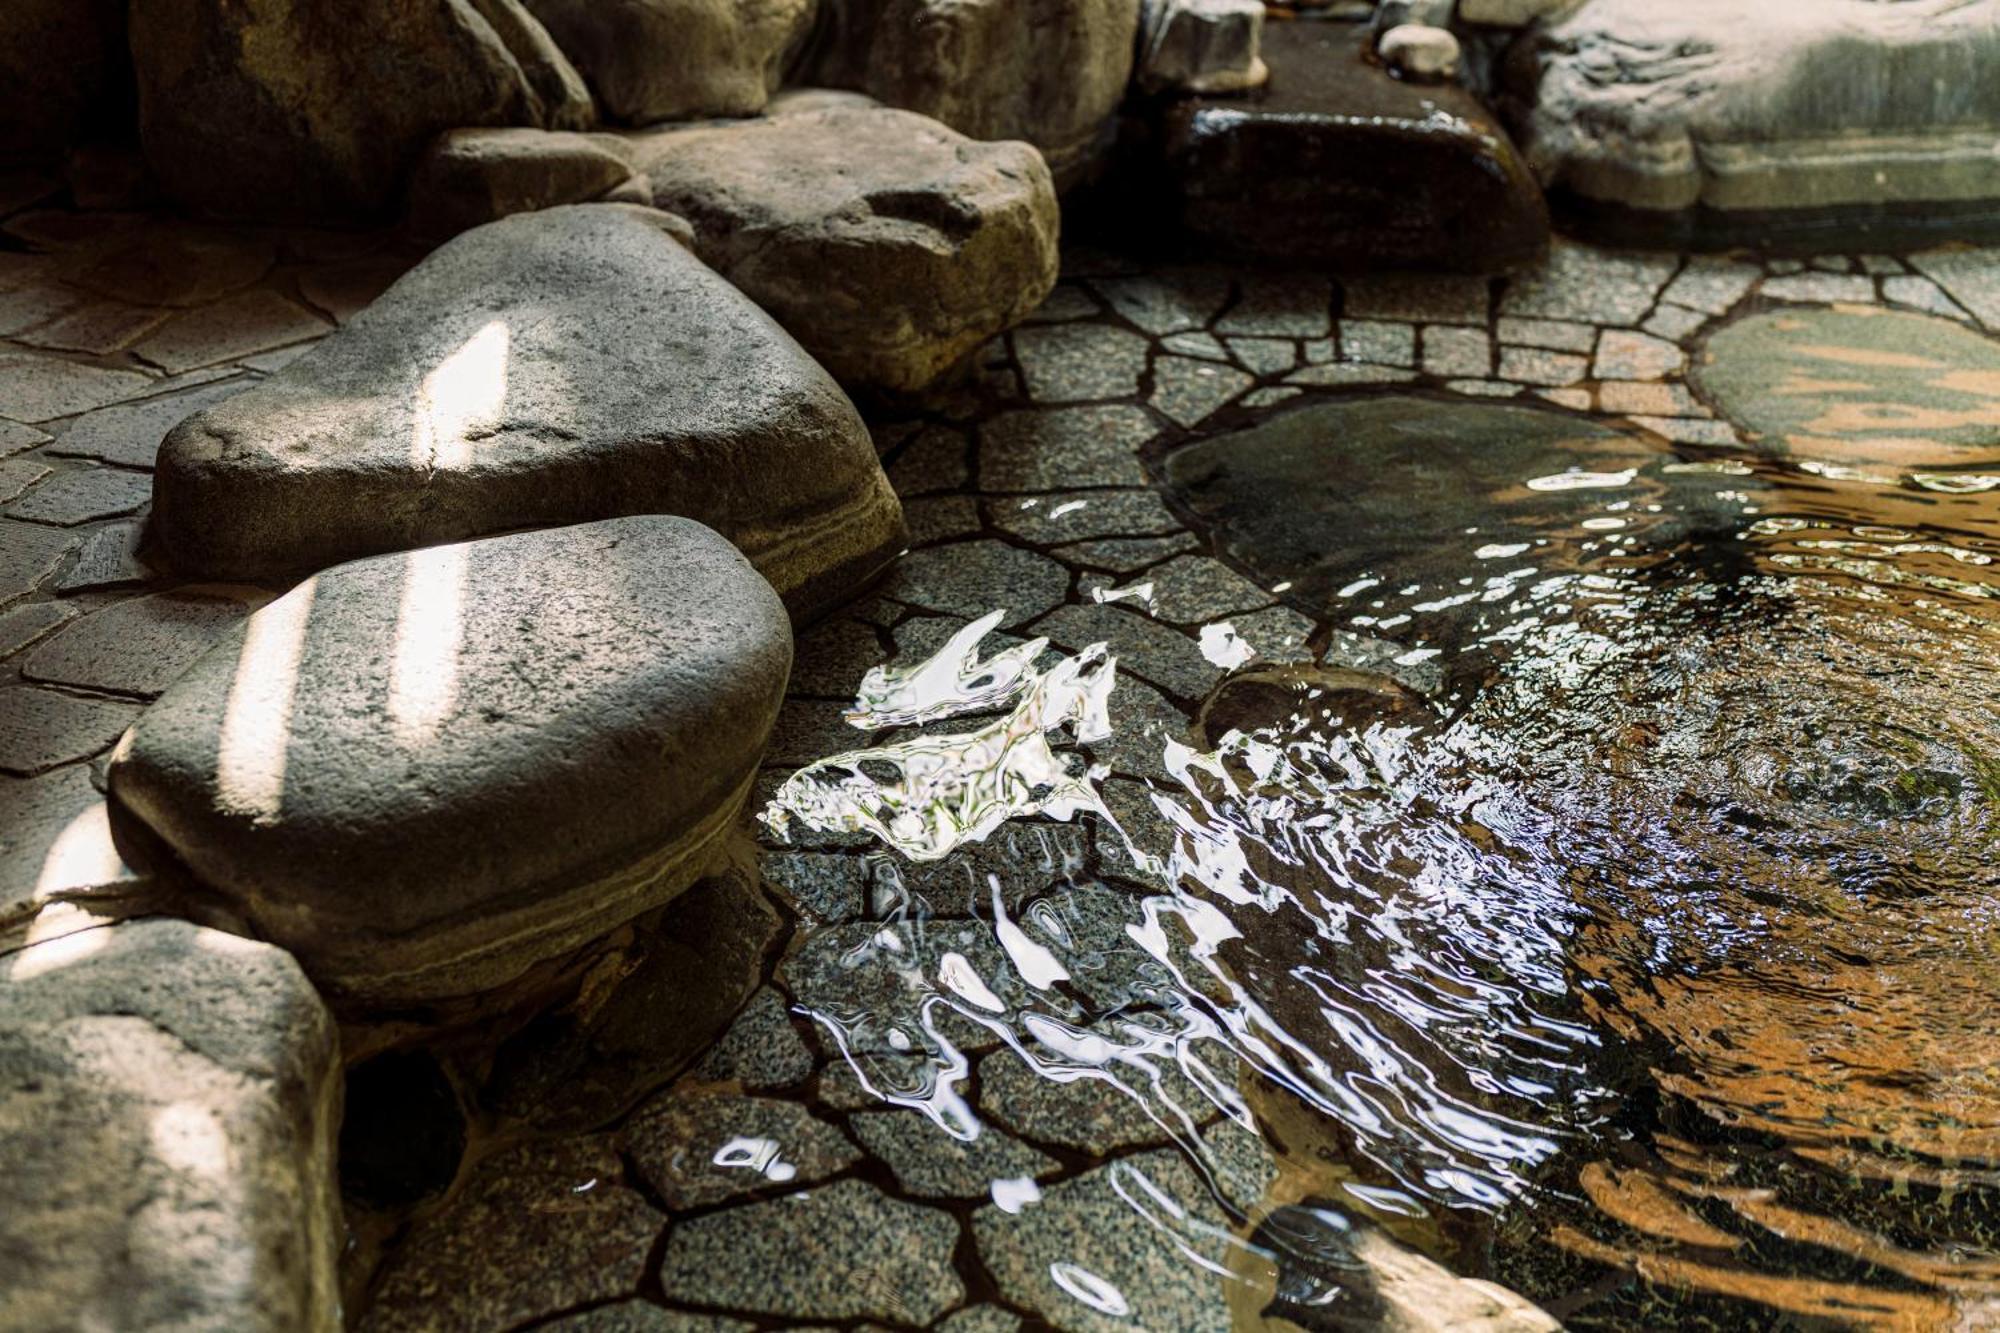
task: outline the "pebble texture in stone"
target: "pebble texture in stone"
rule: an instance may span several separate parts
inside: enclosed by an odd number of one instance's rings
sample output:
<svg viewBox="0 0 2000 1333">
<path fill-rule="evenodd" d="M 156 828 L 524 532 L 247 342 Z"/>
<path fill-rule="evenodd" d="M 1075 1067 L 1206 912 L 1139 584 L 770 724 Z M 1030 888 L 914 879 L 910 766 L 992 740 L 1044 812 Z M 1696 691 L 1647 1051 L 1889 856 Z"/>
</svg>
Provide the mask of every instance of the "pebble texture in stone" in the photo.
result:
<svg viewBox="0 0 2000 1333">
<path fill-rule="evenodd" d="M 767 987 L 757 992 L 729 1030 L 704 1056 L 694 1071 L 697 1077 L 708 1082 L 734 1082 L 749 1090 L 762 1090 L 793 1085 L 807 1078 L 813 1070 L 813 1058 L 791 1023 L 786 1000 L 775 991 Z"/>
</svg>

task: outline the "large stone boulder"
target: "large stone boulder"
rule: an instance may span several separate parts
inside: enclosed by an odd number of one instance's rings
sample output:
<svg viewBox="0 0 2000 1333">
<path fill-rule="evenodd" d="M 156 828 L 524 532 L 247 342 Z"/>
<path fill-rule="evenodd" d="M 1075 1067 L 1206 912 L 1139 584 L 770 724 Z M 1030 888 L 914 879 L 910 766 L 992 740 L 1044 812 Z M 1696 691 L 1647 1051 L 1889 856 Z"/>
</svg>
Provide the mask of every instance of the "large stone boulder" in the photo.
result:
<svg viewBox="0 0 2000 1333">
<path fill-rule="evenodd" d="M 538 525 L 566 524 L 635 513 L 682 513 L 733 539 L 799 613 L 818 609 L 882 566 L 903 544 L 901 513 L 858 414 L 831 378 L 772 320 L 674 239 L 669 215 L 630 206 L 582 205 L 520 215 L 468 232 L 433 253 L 352 321 L 259 386 L 189 417 L 165 437 L 158 459 L 151 531 L 170 560 L 184 569 L 248 578 L 310 571 L 344 559 Z"/>
<path fill-rule="evenodd" d="M 518 127 L 450 130 L 434 141 L 416 169 L 409 191 L 407 214 L 411 229 L 421 236 L 442 238 L 514 214 L 609 197 L 624 202 L 651 203 L 651 196 L 635 173 L 618 140 L 609 136 Z"/>
<path fill-rule="evenodd" d="M 428 143 L 444 130 L 472 126 L 522 125 L 556 129 L 581 128 L 593 118 L 586 88 L 541 26 L 512 0 L 133 0 L 130 21 L 141 133 L 148 163 L 169 194 L 196 212 L 255 219 L 383 218 L 393 209 L 409 170 Z"/>
<path fill-rule="evenodd" d="M 779 83 L 785 65 L 812 27 L 816 0 L 628 0 L 614 5 L 595 0 L 526 0 L 531 9 L 584 74 L 608 118 L 634 124 L 714 116 L 747 116 L 760 112 Z"/>
<path fill-rule="evenodd" d="M 0 161 L 59 159 L 96 117 L 115 107 L 129 112 L 128 95 L 112 96 L 122 63 L 125 30 L 124 5 L 117 0 L 9 0 L 0 7 Z"/>
<path fill-rule="evenodd" d="M 1115 136 L 1115 115 L 1133 72 L 1141 0 L 828 0 L 827 32 L 812 70 L 814 82 L 861 89 L 884 103 L 926 114 L 973 138 L 984 140 L 1024 139 L 1042 151 L 1060 189 L 1090 175 Z"/>
<path fill-rule="evenodd" d="M 2000 197 L 2000 158 L 1992 150 L 2000 113 L 2000 82 L 1990 73 L 2000 57 L 2000 0 L 1839 0 L 1746 6 L 1731 0 L 1590 0 L 1573 14 L 1530 32 L 1510 58 L 1509 89 L 1520 104 L 1524 150 L 1545 182 L 1629 225 L 1636 221 L 1715 241 L 1768 234 L 1772 227 L 1840 210 L 1924 212 L 1946 221 L 1970 211 L 1989 216 Z"/>
<path fill-rule="evenodd" d="M 1535 263 L 1546 250 L 1550 226 L 1540 190 L 1505 133 L 1470 94 L 1455 86 L 1416 87 L 1366 61 L 1367 32 L 1361 25 L 1300 22 L 1268 25 L 1261 50 L 1271 75 L 1265 89 L 1246 98 L 1192 98 L 1177 104 L 1165 117 L 1163 186 L 1187 233 L 1203 246 L 1247 258 L 1324 264 L 1344 268 L 1408 267 L 1485 274 L 1505 273 Z"/>
<path fill-rule="evenodd" d="M 0 1325 L 8 1329 L 230 1329 L 253 1333 L 332 1332 L 340 1327 L 337 1261 L 344 1238 L 331 1162 L 341 1089 L 337 1034 L 326 1010 L 292 959 L 276 948 L 174 920 L 151 918 L 88 930 L 0 957 L 0 1292 Z"/>
<path fill-rule="evenodd" d="M 979 345 L 1035 310 L 1054 284 L 1058 269 L 1058 207 L 1048 171 L 1037 151 L 1023 142 L 977 143 L 923 116 L 886 108 L 857 107 L 808 112 L 745 124 L 654 133 L 634 140 L 634 156 L 651 181 L 656 203 L 690 220 L 698 254 L 771 314 L 840 380 L 851 387 L 901 391 L 920 390 Z"/>
<path fill-rule="evenodd" d="M 115 808 L 140 819 L 233 914 L 292 951 L 328 996 L 349 1009 L 415 1005 L 488 993 L 666 902 L 718 864 L 723 839 L 747 795 L 790 670 L 789 623 L 774 592 L 724 539 L 685 518 L 641 516 L 360 560 L 322 573 L 261 610 L 194 665 L 140 719 L 114 756 L 108 781 Z"/>
</svg>

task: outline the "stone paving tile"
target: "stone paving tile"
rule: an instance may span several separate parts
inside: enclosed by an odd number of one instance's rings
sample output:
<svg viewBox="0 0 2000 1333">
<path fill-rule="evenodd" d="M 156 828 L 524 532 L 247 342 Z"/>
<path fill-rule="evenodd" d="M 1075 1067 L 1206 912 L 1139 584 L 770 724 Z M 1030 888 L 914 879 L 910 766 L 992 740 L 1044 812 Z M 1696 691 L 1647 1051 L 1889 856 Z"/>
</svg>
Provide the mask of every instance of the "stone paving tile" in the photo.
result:
<svg viewBox="0 0 2000 1333">
<path fill-rule="evenodd" d="M 986 501 L 988 519 L 1002 530 L 1039 545 L 1052 545 L 1090 538 L 1152 536 L 1179 533 L 1184 527 L 1152 490 L 1061 492 L 1039 497 L 1032 504 L 1004 496 Z"/>
<path fill-rule="evenodd" d="M 1289 385 L 1324 387 L 1352 387 L 1368 385 L 1381 385 L 1408 382 L 1417 378 L 1415 371 L 1393 367 L 1377 366 L 1355 362 L 1342 362 L 1333 364 L 1309 366 L 1292 374 L 1286 381 Z"/>
<path fill-rule="evenodd" d="M 1422 367 L 1426 373 L 1439 376 L 1484 377 L 1492 372 L 1493 350 L 1491 341 L 1485 330 L 1438 325 L 1430 325 L 1423 330 Z"/>
<path fill-rule="evenodd" d="M 1437 275 L 1389 275 L 1343 281 L 1342 313 L 1345 318 L 1384 319 L 1414 322 L 1486 325 L 1490 300 L 1490 285 L 1486 279 Z"/>
<path fill-rule="evenodd" d="M 0 292 L 0 337 L 17 338 L 77 308 L 88 300 L 83 294 L 51 281 L 19 286 Z"/>
<path fill-rule="evenodd" d="M 6 506 L 6 514 L 13 518 L 68 527 L 100 519 L 120 517 L 133 513 L 151 501 L 152 483 L 147 475 L 105 468 L 88 468 L 63 472 L 41 483 L 28 494 Z"/>
<path fill-rule="evenodd" d="M 1123 404 L 1048 411 L 1022 410 L 1000 414 L 980 426 L 979 483 L 984 491 L 1041 491 L 1086 486 L 1139 486 L 1147 483 L 1135 450 L 1158 431 L 1154 421 L 1141 410 Z"/>
<path fill-rule="evenodd" d="M 707 1082 L 735 1082 L 747 1090 L 758 1091 L 786 1087 L 802 1082 L 813 1073 L 814 1059 L 790 1021 L 787 1003 L 780 994 L 768 986 L 757 991 L 728 1030 L 694 1067 L 694 1077 Z"/>
<path fill-rule="evenodd" d="M 1897 275 L 1908 271 L 1901 261 L 1892 256 L 1882 255 L 1866 255 L 1859 257 L 1858 264 L 1861 271 L 1874 275 Z"/>
<path fill-rule="evenodd" d="M 25 677 L 41 682 L 131 695 L 156 696 L 264 599 L 259 595 L 184 590 L 118 601 L 95 610 L 31 653 L 21 665 Z"/>
<path fill-rule="evenodd" d="M 1604 252 L 1559 239 L 1552 244 L 1546 267 L 1511 280 L 1501 297 L 1500 312 L 1505 315 L 1602 324 L 1635 325 L 1646 315 L 1680 263 L 1674 256 Z"/>
<path fill-rule="evenodd" d="M 887 575 L 880 588 L 885 595 L 929 610 L 972 619 L 1002 607 L 1008 611 L 1002 625 L 1020 625 L 1043 614 L 1064 600 L 1070 584 L 1069 571 L 1051 558 L 989 539 L 932 547 L 910 553 Z"/>
<path fill-rule="evenodd" d="M 851 1167 L 860 1157 L 859 1151 L 836 1127 L 816 1118 L 797 1102 L 702 1090 L 676 1091 L 657 1097 L 632 1114 L 619 1134 L 619 1141 L 638 1172 L 659 1200 L 675 1211 L 705 1207 L 757 1193 L 818 1183 Z"/>
<path fill-rule="evenodd" d="M 365 257 L 327 264 L 305 270 L 299 277 L 299 293 L 314 309 L 339 324 L 344 324 L 381 294 L 410 266 L 409 262 L 393 258 Z"/>
<path fill-rule="evenodd" d="M 1970 321 L 1972 316 L 1928 278 L 1913 276 L 1893 276 L 1882 279 L 1882 290 L 1884 299 L 1950 318 Z"/>
<path fill-rule="evenodd" d="M 133 371 L 93 367 L 42 353 L 0 351 L 0 414 L 12 420 L 32 425 L 92 410 L 136 396 L 156 383 L 150 377 Z"/>
<path fill-rule="evenodd" d="M 1255 275 L 1243 279 L 1238 300 L 1216 323 L 1216 331 L 1222 334 L 1286 338 L 1325 338 L 1332 330 L 1332 288 L 1325 280 L 1304 276 L 1270 277 Z"/>
<path fill-rule="evenodd" d="M 867 911 L 867 879 L 863 863 L 852 856 L 813 852 L 784 852 L 763 857 L 763 874 L 800 912 L 819 924 L 836 924 L 860 919 Z"/>
<path fill-rule="evenodd" d="M 73 617 L 75 613 L 72 608 L 56 602 L 37 602 L 19 605 L 0 613 L 0 658 L 8 657 L 38 640 Z"/>
<path fill-rule="evenodd" d="M 1911 265 L 1939 286 L 1956 302 L 1988 328 L 2000 330 L 2000 246 L 1983 249 L 1928 252 L 1910 256 Z"/>
<path fill-rule="evenodd" d="M 1045 1178 L 1061 1168 L 1055 1160 L 1009 1136 L 990 1124 L 982 1125 L 976 1138 L 968 1144 L 948 1134 L 926 1115 L 906 1107 L 854 1114 L 848 1125 L 871 1154 L 888 1165 L 904 1191 L 920 1198 L 985 1199 L 995 1182 Z"/>
<path fill-rule="evenodd" d="M 1597 395 L 1597 409 L 1602 412 L 1631 416 L 1635 415 L 1661 417 L 1683 416 L 1706 417 L 1711 413 L 1681 384 L 1608 381 L 1600 384 Z"/>
<path fill-rule="evenodd" d="M 912 545 L 925 545 L 948 539 L 976 534 L 982 527 L 977 501 L 974 497 L 966 495 L 940 495 L 906 500 L 903 507 L 906 524 Z"/>
<path fill-rule="evenodd" d="M 993 1305 L 976 1305 L 967 1307 L 946 1317 L 936 1325 L 938 1333 L 1018 1333 L 1022 1326 L 1021 1318 L 1002 1307 Z"/>
<path fill-rule="evenodd" d="M 623 1170 L 607 1139 L 594 1137 L 518 1146 L 483 1161 L 445 1208 L 419 1223 L 397 1249 L 377 1281 L 371 1305 L 358 1322 L 357 1333 L 413 1333 L 441 1328 L 510 1328 L 587 1303 L 632 1296 L 639 1290 L 655 1240 L 667 1222 L 623 1181 Z"/>
<path fill-rule="evenodd" d="M 1160 1083 L 1155 1089 L 1148 1071 L 1119 1064 L 1108 1067 L 1123 1088 L 1102 1077 L 1084 1076 L 1062 1082 L 1035 1071 L 1015 1052 L 1001 1049 L 980 1061 L 981 1113 L 1029 1141 L 1057 1145 L 1101 1157 L 1121 1150 L 1167 1143 L 1215 1115 L 1214 1107 L 1171 1061 L 1154 1059 Z M 1233 1075 L 1233 1060 L 1226 1068 Z"/>
<path fill-rule="evenodd" d="M 0 606 L 29 593 L 53 572 L 81 540 L 76 533 L 0 518 Z"/>
<path fill-rule="evenodd" d="M 48 442 L 52 438 L 49 434 L 31 426 L 8 420 L 0 419 L 0 459 Z"/>
<path fill-rule="evenodd" d="M 1225 339 L 1228 348 L 1238 362 L 1258 376 L 1271 376 L 1293 368 L 1299 361 L 1299 346 L 1294 340 L 1283 338 L 1236 336 Z"/>
<path fill-rule="evenodd" d="M 1690 335 L 1707 322 L 1710 316 L 1700 311 L 1664 302 L 1646 320 L 1641 327 L 1645 332 L 1670 341 L 1677 341 Z"/>
<path fill-rule="evenodd" d="M 1254 385 L 1255 378 L 1234 369 L 1188 358 L 1167 356 L 1156 359 L 1153 366 L 1155 387 L 1150 402 L 1154 408 L 1184 427 L 1192 427 L 1229 401 Z"/>
<path fill-rule="evenodd" d="M 1167 352 L 1213 361 L 1228 361 L 1231 357 L 1222 342 L 1213 335 L 1204 331 L 1192 331 L 1168 335 L 1160 339 L 1160 346 Z"/>
<path fill-rule="evenodd" d="M 1529 348 L 1501 347 L 1497 372 L 1499 378 L 1531 385 L 1566 386 L 1584 378 L 1590 365 L 1584 357 Z"/>
<path fill-rule="evenodd" d="M 135 355 L 172 373 L 236 359 L 321 336 L 333 327 L 324 319 L 269 289 L 253 289 L 180 314 L 134 348 Z"/>
<path fill-rule="evenodd" d="M 792 694 L 850 699 L 865 672 L 884 658 L 884 647 L 875 626 L 841 615 L 814 624 L 797 635 L 789 689 Z"/>
<path fill-rule="evenodd" d="M 1874 280 L 1863 275 L 1808 273 L 1767 279 L 1759 290 L 1759 295 L 1766 299 L 1818 304 L 1840 302 L 1846 303 L 1873 304 L 1877 298 Z"/>
<path fill-rule="evenodd" d="M 1227 615 L 1256 610 L 1272 604 L 1274 596 L 1218 560 L 1203 555 L 1188 555 L 1177 558 L 1149 572 L 1146 579 L 1153 584 L 1155 614 L 1162 620 L 1194 626 Z"/>
<path fill-rule="evenodd" d="M 748 1322 L 717 1316 L 674 1311 L 639 1300 L 626 1300 L 534 1325 L 535 1333 L 749 1333 L 755 1326 Z"/>
<path fill-rule="evenodd" d="M 130 520 L 107 524 L 89 531 L 75 561 L 56 582 L 55 590 L 63 594 L 140 585 L 153 581 L 161 575 L 139 555 L 144 536 L 144 520 Z"/>
<path fill-rule="evenodd" d="M 1714 315 L 1724 314 L 1744 297 L 1764 274 L 1755 265 L 1713 256 L 1691 257 L 1662 294 L 1663 301 Z"/>
<path fill-rule="evenodd" d="M 1229 622 L 1241 640 L 1250 645 L 1263 660 L 1283 663 L 1311 661 L 1313 654 L 1308 642 L 1317 628 L 1312 621 L 1287 607 L 1273 606 L 1260 611 L 1230 617 Z"/>
<path fill-rule="evenodd" d="M 1150 275 L 1093 280 L 1092 284 L 1119 314 L 1143 331 L 1156 336 L 1205 328 L 1230 296 L 1230 278 L 1223 272 L 1200 270 L 1171 270 Z"/>
<path fill-rule="evenodd" d="M 1593 349 L 1599 330 L 1592 324 L 1566 321 L 1502 316 L 1496 323 L 1496 337 L 1502 343 L 1561 351 L 1588 353 Z"/>
<path fill-rule="evenodd" d="M 1137 572 L 1173 556 L 1196 548 L 1198 543 L 1191 533 L 1157 538 L 1115 538 L 1082 542 L 1057 548 L 1055 555 L 1073 566 L 1122 573 Z"/>
<path fill-rule="evenodd" d="M 1129 672 L 1183 697 L 1197 699 L 1205 695 L 1219 677 L 1219 670 L 1204 658 L 1195 642 L 1184 634 L 1116 605 L 1070 605 L 1061 606 L 1035 623 L 1034 632 L 1073 652 L 1100 641 L 1112 644 L 1122 673 Z"/>
<path fill-rule="evenodd" d="M 1521 386 L 1515 384 L 1490 380 L 1459 379 L 1447 381 L 1443 387 L 1451 392 L 1468 396 L 1492 398 L 1507 398 L 1516 396 L 1523 391 Z"/>
<path fill-rule="evenodd" d="M 906 499 L 966 489 L 971 479 L 968 438 L 964 432 L 951 427 L 933 424 L 916 431 L 900 448 L 886 465 L 886 472 L 899 496 Z"/>
<path fill-rule="evenodd" d="M 0 460 L 0 505 L 18 498 L 50 475 L 52 470 L 41 462 L 29 459 Z"/>
<path fill-rule="evenodd" d="M 1574 388 L 1544 388 L 1535 390 L 1536 396 L 1555 405 L 1581 411 L 1589 411 L 1593 405 L 1593 398 L 1590 390 Z"/>
<path fill-rule="evenodd" d="M 891 1199 L 863 1181 L 849 1180 L 769 1201 L 740 1206 L 679 1222 L 670 1232 L 658 1276 L 667 1298 L 780 1317 L 834 1319 L 875 1318 L 924 1325 L 964 1300 L 964 1287 L 950 1264 L 959 1226 L 949 1213 Z"/>
<path fill-rule="evenodd" d="M 1631 418 L 1634 424 L 1652 431 L 1670 441 L 1677 443 L 1730 447 L 1741 444 L 1733 427 L 1726 422 L 1715 420 L 1653 417 L 1634 414 Z"/>
<path fill-rule="evenodd" d="M 1094 297 L 1079 282 L 1067 281 L 1058 284 L 1026 321 L 1030 324 L 1060 322 L 1096 317 L 1103 309 Z"/>
<path fill-rule="evenodd" d="M 125 349 L 156 329 L 170 317 L 170 311 L 153 307 L 137 306 L 115 301 L 95 301 L 84 304 L 29 332 L 19 335 L 18 340 L 26 345 L 56 350 L 81 352 L 103 356 Z"/>
<path fill-rule="evenodd" d="M 1607 380 L 1653 380 L 1680 373 L 1685 368 L 1685 356 L 1675 344 L 1647 334 L 1615 329 L 1605 329 L 1598 340 L 1593 366 L 1594 376 Z"/>
<path fill-rule="evenodd" d="M 1245 396 L 1244 405 L 1251 408 L 1260 409 L 1271 407 L 1300 396 L 1303 391 L 1299 388 L 1282 386 L 1259 389 Z"/>
<path fill-rule="evenodd" d="M 1416 329 L 1409 324 L 1371 320 L 1345 319 L 1340 324 L 1340 352 L 1345 359 L 1413 369 L 1416 364 Z"/>
<path fill-rule="evenodd" d="M 1091 323 L 1024 327 L 1012 335 L 1015 354 L 1024 375 L 1028 396 L 1037 402 L 1058 403 L 1124 398 L 1137 393 L 1150 347 L 1147 340 L 1127 330 L 1103 324 Z"/>
<path fill-rule="evenodd" d="M 207 305 L 259 282 L 276 262 L 276 245 L 266 232 L 151 219 L 108 243 L 91 247 L 66 260 L 62 268 L 68 281 L 98 295 L 148 305 L 186 307 Z"/>
<path fill-rule="evenodd" d="M 802 766 L 832 754 L 862 747 L 867 742 L 863 734 L 848 727 L 843 718 L 845 704 L 835 701 L 813 700 L 792 696 L 782 702 L 761 762 L 766 765 Z"/>
<path fill-rule="evenodd" d="M 43 688 L 18 685 L 0 688 L 0 771 L 26 777 L 94 755 L 109 747 L 138 716 L 139 706 L 110 700 L 78 697 Z"/>
</svg>

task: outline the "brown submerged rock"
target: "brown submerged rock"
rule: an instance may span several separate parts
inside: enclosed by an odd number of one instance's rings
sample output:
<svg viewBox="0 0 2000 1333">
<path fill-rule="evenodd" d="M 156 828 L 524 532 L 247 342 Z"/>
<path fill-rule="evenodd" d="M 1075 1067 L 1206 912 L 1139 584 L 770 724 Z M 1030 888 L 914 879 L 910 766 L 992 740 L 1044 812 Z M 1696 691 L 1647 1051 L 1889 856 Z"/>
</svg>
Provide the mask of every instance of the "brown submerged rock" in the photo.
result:
<svg viewBox="0 0 2000 1333">
<path fill-rule="evenodd" d="M 584 74 L 609 118 L 634 124 L 712 116 L 743 116 L 759 113 L 778 84 L 784 63 L 811 28 L 817 0 L 630 0 L 612 6 L 593 0 L 525 0 Z"/>
</svg>

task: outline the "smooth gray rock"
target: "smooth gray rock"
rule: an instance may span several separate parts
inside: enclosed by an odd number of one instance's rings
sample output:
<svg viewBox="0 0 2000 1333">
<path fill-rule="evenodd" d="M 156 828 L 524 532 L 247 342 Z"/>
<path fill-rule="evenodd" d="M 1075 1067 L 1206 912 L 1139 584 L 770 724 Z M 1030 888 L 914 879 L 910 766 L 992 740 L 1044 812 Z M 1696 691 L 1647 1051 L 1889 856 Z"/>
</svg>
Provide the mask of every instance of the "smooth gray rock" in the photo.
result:
<svg viewBox="0 0 2000 1333">
<path fill-rule="evenodd" d="M 858 107 L 805 112 L 741 124 L 651 133 L 632 140 L 633 154 L 650 179 L 656 204 L 686 217 L 695 229 L 695 252 L 770 313 L 845 385 L 896 392 L 920 391 L 996 333 L 1021 321 L 1038 306 L 1056 281 L 1058 212 L 1053 186 L 1039 154 L 1023 143 L 978 143 L 922 116 L 887 108 Z"/>
<path fill-rule="evenodd" d="M 976 140 L 1024 139 L 1041 150 L 1060 189 L 1091 175 L 1115 132 L 1115 116 L 1133 69 L 1141 0 L 827 0 L 829 37 L 814 68 L 814 82 L 861 89 L 884 103 L 929 115 Z"/>
<path fill-rule="evenodd" d="M 1265 11 L 1261 0 L 1145 0 L 1142 16 L 1141 44 L 1135 84 L 1149 92 L 1180 91 L 1206 93 L 1240 92 L 1261 85 L 1269 75 L 1259 53 Z"/>
<path fill-rule="evenodd" d="M 785 62 L 812 28 L 816 0 L 630 0 L 608 5 L 595 0 L 525 0 L 586 78 L 608 118 L 634 124 L 707 117 L 756 115 L 778 87 Z"/>
<path fill-rule="evenodd" d="M 1782 213 L 1894 204 L 1947 206 L 2000 199 L 2000 160 L 1992 153 L 1993 125 L 2000 120 L 2000 83 L 1989 76 L 2000 49 L 2000 0 L 1824 0 L 1745 7 L 1734 0 L 1592 0 L 1568 16 L 1534 30 L 1511 64 L 1526 157 L 1543 181 L 1589 200 L 1651 215 Z"/>
<path fill-rule="evenodd" d="M 683 513 L 731 537 L 798 613 L 816 610 L 880 568 L 903 543 L 900 511 L 858 415 L 834 382 L 768 317 L 673 239 L 668 214 L 626 206 L 581 205 L 519 215 L 470 231 L 431 254 L 364 312 L 264 383 L 180 423 L 161 444 L 151 530 L 175 566 L 216 576 L 252 577 L 319 568 L 342 559 L 531 526 L 652 512 Z"/>
<path fill-rule="evenodd" d="M 774 593 L 724 540 L 685 518 L 642 516 L 358 561 L 325 572 L 263 609 L 225 637 L 151 707 L 109 769 L 112 797 L 170 845 L 198 880 L 269 939 L 289 946 L 329 996 L 353 1006 L 406 1004 L 487 992 L 674 897 L 718 862 L 721 840 L 746 796 L 790 668 L 789 626 Z"/>
<path fill-rule="evenodd" d="M 10 1329 L 213 1329 L 330 1332 L 340 1327 L 337 1258 L 343 1237 L 331 1156 L 341 1088 L 336 1030 L 293 960 L 275 947 L 156 917 L 103 927 L 0 956 L 0 1291 L 0 1325 Z"/>
<path fill-rule="evenodd" d="M 248 6 L 214 0 L 136 0 L 131 9 L 131 44 L 138 89 L 139 125 L 148 164 L 166 190 L 192 211 L 248 218 L 379 218 L 391 210 L 406 173 L 429 141 L 442 131 L 465 126 L 525 125 L 556 129 L 580 128 L 593 118 L 587 91 L 542 27 L 514 0 L 275 0 Z"/>
<path fill-rule="evenodd" d="M 599 199 L 634 181 L 633 169 L 613 138 L 570 132 L 554 132 L 522 127 L 450 130 L 434 141 L 417 168 L 410 187 L 407 211 L 412 228 L 422 235 L 444 237 L 514 214 Z"/>
</svg>

